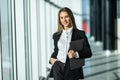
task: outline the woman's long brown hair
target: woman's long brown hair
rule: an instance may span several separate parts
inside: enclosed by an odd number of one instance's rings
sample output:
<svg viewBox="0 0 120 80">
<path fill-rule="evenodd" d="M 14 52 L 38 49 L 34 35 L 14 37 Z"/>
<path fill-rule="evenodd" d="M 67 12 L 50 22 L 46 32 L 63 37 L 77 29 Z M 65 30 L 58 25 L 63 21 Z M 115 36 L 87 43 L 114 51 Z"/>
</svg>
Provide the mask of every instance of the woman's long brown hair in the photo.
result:
<svg viewBox="0 0 120 80">
<path fill-rule="evenodd" d="M 76 26 L 75 19 L 72 12 L 69 8 L 65 7 L 63 8 L 61 8 L 58 14 L 58 31 L 62 31 L 63 30 L 63 26 L 60 21 L 60 13 L 63 12 L 67 12 L 71 20 L 71 24 L 73 27 L 74 28 L 78 28 Z"/>
</svg>

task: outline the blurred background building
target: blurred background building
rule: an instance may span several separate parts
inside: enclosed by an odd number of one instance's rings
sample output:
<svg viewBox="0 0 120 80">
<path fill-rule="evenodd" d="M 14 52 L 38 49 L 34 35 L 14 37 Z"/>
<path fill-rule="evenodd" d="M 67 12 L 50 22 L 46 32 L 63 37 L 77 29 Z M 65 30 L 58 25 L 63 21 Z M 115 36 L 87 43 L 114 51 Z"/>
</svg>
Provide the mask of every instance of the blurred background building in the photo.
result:
<svg viewBox="0 0 120 80">
<path fill-rule="evenodd" d="M 51 66 L 49 63 L 49 59 L 51 54 L 53 51 L 53 47 L 52 34 L 57 31 L 57 23 L 58 12 L 60 8 L 64 7 L 68 7 L 73 11 L 78 29 L 84 30 L 85 31 L 90 43 L 93 54 L 92 58 L 88 59 L 86 59 L 86 64 L 84 67 L 85 80 L 120 80 L 120 25 L 120 0 L 0 0 L 0 80 L 53 80 L 48 77 Z"/>
</svg>

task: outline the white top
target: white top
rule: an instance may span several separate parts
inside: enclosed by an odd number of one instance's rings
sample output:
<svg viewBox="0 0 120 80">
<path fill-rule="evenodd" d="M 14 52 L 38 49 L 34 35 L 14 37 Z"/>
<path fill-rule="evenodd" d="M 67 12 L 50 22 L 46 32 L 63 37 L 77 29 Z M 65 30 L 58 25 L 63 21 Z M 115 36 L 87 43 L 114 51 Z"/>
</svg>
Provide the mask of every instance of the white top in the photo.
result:
<svg viewBox="0 0 120 80">
<path fill-rule="evenodd" d="M 58 53 L 57 57 L 61 62 L 65 63 L 66 61 L 67 56 L 69 48 L 72 35 L 72 30 L 73 28 L 72 27 L 67 30 L 63 30 L 57 45 L 58 45 Z"/>
</svg>

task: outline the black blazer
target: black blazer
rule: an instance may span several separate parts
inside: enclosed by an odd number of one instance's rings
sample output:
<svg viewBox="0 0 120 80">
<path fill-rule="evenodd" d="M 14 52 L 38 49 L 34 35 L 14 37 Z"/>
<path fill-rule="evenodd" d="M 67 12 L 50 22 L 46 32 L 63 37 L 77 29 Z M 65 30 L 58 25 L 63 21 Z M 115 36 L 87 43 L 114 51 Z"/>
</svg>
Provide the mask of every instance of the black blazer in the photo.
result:
<svg viewBox="0 0 120 80">
<path fill-rule="evenodd" d="M 73 29 L 72 38 L 71 36 L 71 41 L 82 39 L 84 38 L 84 42 L 83 49 L 82 51 L 78 51 L 79 55 L 79 58 L 83 59 L 88 58 L 92 56 L 92 54 L 89 43 L 88 44 L 88 40 L 86 36 L 84 31 L 76 29 Z M 51 56 L 51 58 L 57 58 L 58 51 L 58 47 L 57 44 L 62 32 L 57 32 L 53 34 L 54 46 L 54 51 Z M 85 76 L 83 76 L 83 72 L 82 67 L 81 67 L 76 70 L 71 71 L 77 74 L 75 75 L 80 79 L 81 79 Z M 67 62 L 66 64 L 69 66 L 69 58 L 67 57 L 66 63 Z M 52 70 L 51 68 L 50 77 L 53 77 Z M 77 71 L 79 72 L 76 72 Z"/>
</svg>

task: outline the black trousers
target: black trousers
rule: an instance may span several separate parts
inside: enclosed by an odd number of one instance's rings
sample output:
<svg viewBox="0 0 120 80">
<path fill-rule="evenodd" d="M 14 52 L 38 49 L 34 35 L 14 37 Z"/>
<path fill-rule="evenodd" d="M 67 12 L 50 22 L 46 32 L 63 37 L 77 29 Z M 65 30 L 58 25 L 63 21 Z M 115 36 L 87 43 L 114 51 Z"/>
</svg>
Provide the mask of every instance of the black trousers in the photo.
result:
<svg viewBox="0 0 120 80">
<path fill-rule="evenodd" d="M 67 66 L 63 63 L 59 61 L 56 61 L 53 66 L 53 76 L 54 80 L 84 80 L 82 79 L 78 79 L 78 77 L 73 74 L 77 74 L 73 72 L 72 72 L 68 66 Z"/>
</svg>

